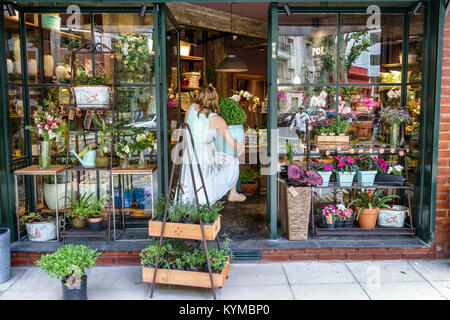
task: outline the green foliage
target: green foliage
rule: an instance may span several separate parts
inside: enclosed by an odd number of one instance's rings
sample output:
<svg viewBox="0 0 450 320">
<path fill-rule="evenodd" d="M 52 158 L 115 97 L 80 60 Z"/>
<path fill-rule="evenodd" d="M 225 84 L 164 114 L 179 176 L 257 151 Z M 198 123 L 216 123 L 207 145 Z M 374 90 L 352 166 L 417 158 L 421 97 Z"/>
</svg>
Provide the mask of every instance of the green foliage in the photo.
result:
<svg viewBox="0 0 450 320">
<path fill-rule="evenodd" d="M 387 208 L 391 208 L 387 203 L 396 198 L 401 198 L 397 195 L 392 195 L 384 196 L 384 190 L 377 190 L 373 191 L 370 189 L 365 190 L 363 189 L 357 191 L 355 199 L 351 201 L 348 207 L 350 207 L 353 205 L 360 207 L 360 209 L 357 215 L 357 221 L 361 212 L 365 209 L 373 209 L 382 207 Z"/>
<path fill-rule="evenodd" d="M 213 205 L 209 206 L 206 204 L 201 205 L 200 208 L 192 212 L 191 217 L 191 221 L 196 222 L 198 222 L 201 217 L 202 221 L 202 222 L 207 224 L 212 223 L 217 220 L 219 216 L 219 212 L 223 209 L 224 205 L 223 206 L 224 202 L 220 201 L 216 201 Z"/>
<path fill-rule="evenodd" d="M 27 215 L 22 216 L 20 219 L 20 221 L 27 223 L 46 222 L 50 222 L 55 221 L 55 215 L 52 213 L 32 212 Z"/>
<path fill-rule="evenodd" d="M 110 81 L 109 77 L 105 76 L 89 76 L 85 73 L 83 72 L 76 76 L 73 81 L 73 85 L 105 85 L 109 83 L 110 83 Z"/>
<path fill-rule="evenodd" d="M 317 133 L 320 135 L 327 135 L 330 131 L 330 129 L 326 126 L 321 126 L 323 127 L 319 127 L 317 130 Z"/>
<path fill-rule="evenodd" d="M 331 131 L 337 134 L 346 134 L 348 130 L 350 127 L 350 122 L 346 119 L 342 119 L 339 115 L 332 123 L 330 126 L 330 131 Z"/>
<path fill-rule="evenodd" d="M 250 170 L 242 169 L 239 176 L 241 183 L 246 184 L 254 184 L 256 181 L 257 178 L 258 180 L 261 176 L 259 172 L 255 170 L 251 169 Z"/>
<path fill-rule="evenodd" d="M 144 34 L 136 34 L 120 33 L 118 37 L 113 39 L 112 49 L 117 53 L 116 58 L 116 74 L 119 81 L 127 83 L 150 83 L 150 76 L 154 74 L 154 62 L 153 55 L 150 54 L 149 41 L 148 35 Z"/>
<path fill-rule="evenodd" d="M 52 278 L 56 278 L 64 281 L 65 282 L 71 277 L 75 277 L 79 278 L 85 275 L 86 270 L 95 267 L 97 258 L 101 253 L 84 245 L 73 245 L 69 244 L 63 246 L 54 253 L 43 255 L 40 260 L 34 263 L 42 268 L 42 271 L 48 274 Z"/>
<path fill-rule="evenodd" d="M 360 155 L 362 156 L 358 156 L 355 160 L 358 167 L 360 171 L 378 171 L 379 167 L 380 167 L 378 163 L 372 156 L 366 155 Z"/>
<path fill-rule="evenodd" d="M 247 117 L 243 109 L 236 101 L 231 98 L 220 98 L 219 101 L 220 111 L 220 115 L 225 121 L 229 125 L 237 125 L 242 124 L 246 121 Z"/>
<path fill-rule="evenodd" d="M 191 270 L 194 269 L 198 268 L 205 262 L 204 251 L 202 250 L 194 249 L 194 250 L 185 256 L 185 260 L 186 268 Z"/>
<path fill-rule="evenodd" d="M 86 193 L 80 196 L 79 200 L 66 197 L 72 207 L 72 211 L 68 212 L 67 215 L 69 217 L 79 217 L 83 216 L 85 217 L 89 217 L 102 214 L 101 208 L 106 198 L 102 198 L 96 201 L 90 201 L 91 197 L 95 195 L 94 193 Z"/>
<path fill-rule="evenodd" d="M 231 249 L 229 248 L 229 244 L 231 240 L 228 235 L 228 234 L 225 233 L 221 235 L 227 238 L 226 239 L 223 245 L 223 249 L 213 248 L 208 248 L 208 252 L 210 263 L 211 268 L 213 271 L 220 272 L 223 270 L 227 262 L 227 257 L 232 255 L 231 254 Z M 206 254 L 205 257 L 205 262 L 203 263 L 206 263 Z"/>
</svg>

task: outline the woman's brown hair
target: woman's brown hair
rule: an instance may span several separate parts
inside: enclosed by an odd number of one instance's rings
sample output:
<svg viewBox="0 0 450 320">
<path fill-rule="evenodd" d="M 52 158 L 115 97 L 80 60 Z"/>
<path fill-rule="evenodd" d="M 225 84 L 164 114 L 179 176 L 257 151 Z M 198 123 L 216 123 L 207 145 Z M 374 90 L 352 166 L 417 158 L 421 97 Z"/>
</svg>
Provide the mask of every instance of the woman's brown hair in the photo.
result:
<svg viewBox="0 0 450 320">
<path fill-rule="evenodd" d="M 200 90 L 198 94 L 195 99 L 195 103 L 199 105 L 199 109 L 198 116 L 203 110 L 207 110 L 208 112 L 206 114 L 208 117 L 211 112 L 216 113 L 220 113 L 220 109 L 218 101 L 218 96 L 215 88 L 211 85 L 208 86 L 203 86 Z"/>
</svg>

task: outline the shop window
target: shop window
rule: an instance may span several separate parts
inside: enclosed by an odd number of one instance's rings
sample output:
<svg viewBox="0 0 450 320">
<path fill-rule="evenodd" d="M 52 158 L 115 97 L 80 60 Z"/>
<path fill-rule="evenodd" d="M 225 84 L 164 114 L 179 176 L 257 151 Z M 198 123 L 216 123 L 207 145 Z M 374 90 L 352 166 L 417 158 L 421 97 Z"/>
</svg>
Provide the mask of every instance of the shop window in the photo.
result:
<svg viewBox="0 0 450 320">
<path fill-rule="evenodd" d="M 25 143 L 24 114 L 24 108 L 22 92 L 22 87 L 18 86 L 8 86 L 8 98 L 10 117 L 11 139 L 12 155 L 13 159 L 22 157 L 26 155 Z"/>
<path fill-rule="evenodd" d="M 18 15 L 10 18 L 8 14 L 4 14 L 4 26 L 6 41 L 6 58 L 7 64 L 8 82 L 13 82 L 18 83 L 22 82 L 21 73 L 21 44 L 19 36 L 19 32 Z"/>
</svg>

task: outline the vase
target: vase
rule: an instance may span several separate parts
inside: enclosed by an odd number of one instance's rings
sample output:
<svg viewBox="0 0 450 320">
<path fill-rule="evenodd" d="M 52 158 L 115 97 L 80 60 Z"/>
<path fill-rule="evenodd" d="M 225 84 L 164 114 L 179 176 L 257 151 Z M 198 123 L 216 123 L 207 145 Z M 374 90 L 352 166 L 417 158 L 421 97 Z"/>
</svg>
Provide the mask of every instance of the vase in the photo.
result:
<svg viewBox="0 0 450 320">
<path fill-rule="evenodd" d="M 217 150 L 225 153 L 229 155 L 236 155 L 237 151 L 232 148 L 234 147 L 229 146 L 227 142 L 225 140 L 222 135 L 219 135 L 215 140 L 215 145 Z M 232 137 L 240 144 L 242 145 L 244 141 L 244 128 L 242 124 L 238 125 L 229 125 L 228 128 Z"/>
<path fill-rule="evenodd" d="M 357 180 L 359 185 L 362 186 L 366 187 L 367 186 L 373 186 L 375 178 L 377 174 L 377 172 L 376 170 L 370 171 L 363 171 L 359 170 L 358 172 L 357 170 Z"/>
<path fill-rule="evenodd" d="M 54 66 L 53 57 L 50 55 L 44 55 L 44 73 L 45 77 L 52 77 L 53 75 L 53 70 Z"/>
<path fill-rule="evenodd" d="M 66 70 L 63 63 L 58 63 L 58 65 L 55 70 L 56 76 L 58 80 L 65 78 Z"/>
<path fill-rule="evenodd" d="M 321 177 L 322 177 L 323 181 L 321 185 L 320 186 L 324 187 L 328 187 L 331 175 L 332 175 L 332 172 L 330 171 L 326 171 L 328 172 L 322 171 L 324 172 L 318 172 Z"/>
<path fill-rule="evenodd" d="M 51 165 L 50 148 L 50 141 L 43 140 L 45 141 L 41 141 L 41 146 L 40 150 L 39 163 L 40 169 L 49 169 Z"/>
<path fill-rule="evenodd" d="M 147 167 L 147 163 L 145 157 L 144 150 L 140 150 L 142 151 L 139 151 L 139 159 L 138 168 L 141 169 L 146 169 Z"/>
<path fill-rule="evenodd" d="M 390 147 L 393 148 L 398 148 L 399 146 L 400 130 L 400 124 L 395 122 L 391 124 L 390 131 Z"/>
<path fill-rule="evenodd" d="M 122 159 L 122 163 L 121 165 L 122 169 L 127 169 L 129 168 L 128 157 L 127 155 L 124 155 L 124 158 Z"/>
<path fill-rule="evenodd" d="M 352 186 L 353 181 L 355 173 L 356 172 L 338 172 L 337 175 L 337 181 L 340 187 L 341 186 Z"/>
</svg>

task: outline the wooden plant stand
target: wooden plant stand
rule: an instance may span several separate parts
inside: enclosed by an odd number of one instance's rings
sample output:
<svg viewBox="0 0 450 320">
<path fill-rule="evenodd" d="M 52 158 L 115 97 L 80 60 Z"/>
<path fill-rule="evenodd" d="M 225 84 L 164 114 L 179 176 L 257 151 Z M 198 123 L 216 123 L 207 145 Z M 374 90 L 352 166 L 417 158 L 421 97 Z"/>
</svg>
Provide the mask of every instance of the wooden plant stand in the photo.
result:
<svg viewBox="0 0 450 320">
<path fill-rule="evenodd" d="M 166 222 L 166 227 L 164 233 L 164 237 L 197 240 L 203 240 L 201 224 L 179 223 Z M 221 225 L 219 217 L 213 224 L 205 225 L 203 226 L 206 240 L 209 241 L 215 240 L 217 235 L 220 230 Z M 160 236 L 163 222 L 161 221 L 155 221 L 151 220 L 148 224 L 149 224 L 149 236 Z"/>
</svg>

